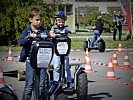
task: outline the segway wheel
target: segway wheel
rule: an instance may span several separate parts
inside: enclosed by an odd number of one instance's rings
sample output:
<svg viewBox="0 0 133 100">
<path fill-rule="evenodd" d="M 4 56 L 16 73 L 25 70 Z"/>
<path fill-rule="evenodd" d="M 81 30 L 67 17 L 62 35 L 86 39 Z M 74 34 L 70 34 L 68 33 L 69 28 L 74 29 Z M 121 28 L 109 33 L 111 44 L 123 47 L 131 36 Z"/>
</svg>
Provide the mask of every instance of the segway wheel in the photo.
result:
<svg viewBox="0 0 133 100">
<path fill-rule="evenodd" d="M 0 88 L 0 100 L 19 100 L 11 85 L 5 85 L 5 86 Z"/>
<path fill-rule="evenodd" d="M 90 50 L 88 47 L 88 42 L 86 41 L 84 41 L 84 46 L 83 46 L 84 48 L 84 52 L 86 52 L 86 48 L 88 48 L 88 53 Z"/>
<path fill-rule="evenodd" d="M 60 93 L 55 95 L 55 100 L 68 100 L 68 95 L 67 95 L 63 93 Z"/>
<path fill-rule="evenodd" d="M 83 72 L 84 73 L 80 73 L 78 76 L 77 83 L 77 100 L 87 100 L 87 95 L 88 91 L 87 93 L 88 89 L 87 76 L 87 74 Z"/>
<path fill-rule="evenodd" d="M 100 41 L 99 43 L 98 41 L 98 48 L 99 52 L 104 52 L 105 50 L 105 42 L 104 41 Z"/>
</svg>

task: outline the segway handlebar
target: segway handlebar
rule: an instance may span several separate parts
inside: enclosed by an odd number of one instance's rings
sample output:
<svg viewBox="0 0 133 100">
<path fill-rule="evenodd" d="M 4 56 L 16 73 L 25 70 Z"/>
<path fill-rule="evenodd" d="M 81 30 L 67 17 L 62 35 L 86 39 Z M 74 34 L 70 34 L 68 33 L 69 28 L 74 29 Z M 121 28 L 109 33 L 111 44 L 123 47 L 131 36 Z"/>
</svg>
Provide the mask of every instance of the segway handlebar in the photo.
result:
<svg viewBox="0 0 133 100">
<path fill-rule="evenodd" d="M 59 32 L 55 32 L 55 38 L 66 37 L 67 37 L 69 32 L 71 35 L 71 32 L 66 31 L 63 31 Z"/>
<path fill-rule="evenodd" d="M 34 38 L 39 39 L 44 39 L 44 40 L 48 38 L 52 38 L 51 37 L 50 35 L 46 35 L 45 33 L 41 33 L 39 34 Z M 29 34 L 26 38 L 27 39 L 33 39 L 33 36 L 32 38 Z"/>
<path fill-rule="evenodd" d="M 55 38 L 66 37 L 68 34 L 69 32 L 71 35 L 71 32 L 66 31 L 62 31 L 60 32 L 55 32 Z M 52 38 L 51 37 L 50 35 L 46 35 L 45 33 L 41 33 L 39 34 L 34 38 L 40 39 L 44 39 L 44 40 L 48 38 Z M 26 38 L 27 39 L 33 39 L 33 36 L 32 38 L 29 34 Z"/>
</svg>

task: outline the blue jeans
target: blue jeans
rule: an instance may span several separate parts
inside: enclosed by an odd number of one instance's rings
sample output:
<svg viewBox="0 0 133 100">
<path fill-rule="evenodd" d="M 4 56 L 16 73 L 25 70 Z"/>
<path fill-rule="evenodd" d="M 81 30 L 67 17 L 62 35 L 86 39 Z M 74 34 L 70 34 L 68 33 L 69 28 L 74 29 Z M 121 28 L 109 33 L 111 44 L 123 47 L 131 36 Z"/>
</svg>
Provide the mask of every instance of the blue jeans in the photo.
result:
<svg viewBox="0 0 133 100">
<path fill-rule="evenodd" d="M 26 61 L 26 78 L 25 85 L 24 89 L 23 96 L 22 100 L 31 100 L 33 87 L 34 87 L 35 72 L 35 71 L 31 66 L 29 61 Z M 40 69 L 40 78 L 39 82 L 40 80 L 39 85 L 39 95 L 40 99 L 38 100 L 44 100 L 45 88 L 45 79 L 46 69 Z"/>
<path fill-rule="evenodd" d="M 60 66 L 61 62 L 60 61 L 60 57 L 55 54 L 54 53 L 53 61 L 54 67 L 54 71 L 53 75 L 54 81 L 59 81 L 60 71 Z M 69 57 L 67 56 L 65 56 L 65 76 L 67 80 L 66 81 L 70 83 L 72 82 L 71 75 L 71 73 L 69 63 Z"/>
<path fill-rule="evenodd" d="M 94 44 L 95 42 L 97 45 L 97 40 L 100 36 L 100 31 L 98 30 L 94 30 L 94 36 L 90 44 L 93 48 Z"/>
</svg>

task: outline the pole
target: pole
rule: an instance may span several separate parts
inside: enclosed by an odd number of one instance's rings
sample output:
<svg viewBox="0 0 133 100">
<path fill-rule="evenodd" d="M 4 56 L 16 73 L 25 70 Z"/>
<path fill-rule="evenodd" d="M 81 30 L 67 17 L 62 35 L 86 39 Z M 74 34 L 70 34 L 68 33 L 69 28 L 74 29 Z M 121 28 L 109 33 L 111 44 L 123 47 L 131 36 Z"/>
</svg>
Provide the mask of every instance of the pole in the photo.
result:
<svg viewBox="0 0 133 100">
<path fill-rule="evenodd" d="M 73 25 L 72 25 L 75 30 L 75 0 L 73 0 Z"/>
<path fill-rule="evenodd" d="M 61 56 L 60 57 L 61 64 L 60 69 L 60 73 L 61 71 L 60 75 L 60 79 L 61 83 L 63 83 L 64 85 L 65 81 L 65 56 L 63 55 Z"/>
<path fill-rule="evenodd" d="M 131 27 L 129 31 L 131 34 L 131 39 L 133 39 L 133 30 L 132 21 L 132 17 L 131 4 L 131 0 L 129 0 L 129 5 L 130 15 L 129 15 L 131 19 L 130 21 Z"/>
</svg>

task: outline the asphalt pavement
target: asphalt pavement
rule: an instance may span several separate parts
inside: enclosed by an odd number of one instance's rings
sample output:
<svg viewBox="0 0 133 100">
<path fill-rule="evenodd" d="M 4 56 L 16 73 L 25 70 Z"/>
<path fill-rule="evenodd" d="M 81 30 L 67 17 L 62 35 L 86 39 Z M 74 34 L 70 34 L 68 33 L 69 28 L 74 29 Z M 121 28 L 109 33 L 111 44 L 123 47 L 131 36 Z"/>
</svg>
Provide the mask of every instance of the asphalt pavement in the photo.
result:
<svg viewBox="0 0 133 100">
<path fill-rule="evenodd" d="M 92 50 L 90 53 L 90 61 L 92 62 L 91 67 L 93 71 L 93 73 L 87 73 L 88 79 L 88 100 L 133 100 L 133 88 L 128 87 L 128 85 L 132 80 L 132 70 L 122 70 L 122 69 L 124 62 L 125 53 L 121 54 L 117 54 L 118 61 L 120 68 L 115 68 L 114 70 L 114 74 L 117 79 L 118 80 L 105 80 L 106 76 L 107 78 L 108 68 L 109 58 L 113 57 L 113 50 L 106 50 L 105 52 L 101 53 L 96 50 Z M 2 59 L 7 57 L 7 52 L 2 52 L 1 54 L 1 58 L 0 63 L 4 70 L 4 71 L 18 69 L 22 67 L 26 67 L 24 63 L 18 63 L 18 58 L 19 52 L 13 52 L 11 53 L 17 57 L 14 57 L 15 62 L 9 63 Z M 16 77 L 14 77 L 4 76 L 5 82 L 5 84 L 11 84 L 14 90 L 19 98 L 19 100 L 21 100 L 25 81 L 18 81 Z M 70 63 L 80 63 L 84 61 L 85 53 L 83 50 L 80 50 L 76 51 L 72 51 L 70 54 Z M 133 51 L 131 48 L 128 52 L 129 56 L 129 59 L 130 67 L 133 68 Z M 71 67 L 72 77 L 73 77 L 74 70 L 74 66 Z M 70 100 L 76 100 L 76 98 L 77 97 L 74 96 L 70 97 Z M 81 66 L 85 67 L 84 63 L 83 65 L 82 63 Z M 124 50 L 123 52 L 125 52 Z"/>
</svg>

